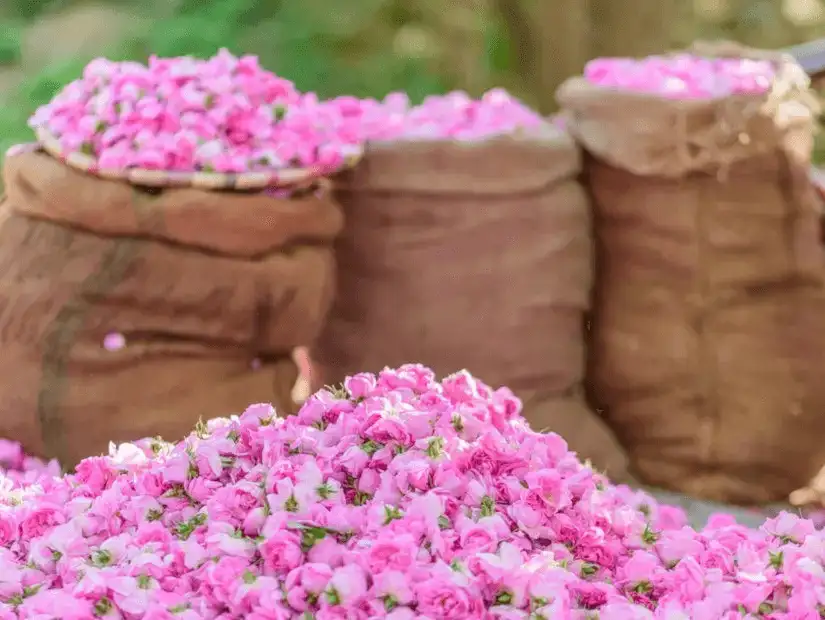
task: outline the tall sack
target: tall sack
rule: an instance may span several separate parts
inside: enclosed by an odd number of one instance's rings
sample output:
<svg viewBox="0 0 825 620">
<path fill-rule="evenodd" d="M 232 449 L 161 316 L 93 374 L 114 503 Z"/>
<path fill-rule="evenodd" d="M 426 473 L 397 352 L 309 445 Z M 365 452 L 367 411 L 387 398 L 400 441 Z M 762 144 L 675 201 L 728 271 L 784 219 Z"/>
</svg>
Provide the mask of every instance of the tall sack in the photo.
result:
<svg viewBox="0 0 825 620">
<path fill-rule="evenodd" d="M 643 482 L 722 502 L 757 503 L 784 500 L 789 492 L 807 482 L 825 460 L 825 382 L 822 377 L 825 328 L 823 297 L 823 255 L 819 240 L 817 206 L 808 177 L 815 111 L 804 74 L 789 58 L 771 55 L 779 70 L 775 85 L 769 94 L 705 100 L 675 101 L 642 94 L 604 90 L 576 77 L 562 85 L 557 98 L 568 114 L 568 127 L 588 152 L 586 175 L 594 199 L 597 258 L 595 306 L 592 321 L 588 379 L 595 402 L 630 451 L 632 468 Z M 768 55 L 728 45 L 702 47 L 704 55 Z"/>
<path fill-rule="evenodd" d="M 23 152 L 7 158 L 4 173 L 7 196 L 0 209 L 0 377 L 0 435 L 22 441 L 31 453 L 59 458 L 65 465 L 107 449 L 108 443 L 159 435 L 173 440 L 188 432 L 197 420 L 238 412 L 251 402 L 271 402 L 283 411 L 294 407 L 289 395 L 298 374 L 290 356 L 293 349 L 315 339 L 331 302 L 335 278 L 331 242 L 342 227 L 342 213 L 330 196 L 309 194 L 301 198 L 278 198 L 263 192 L 219 192 L 188 188 L 145 190 L 121 181 L 105 180 L 75 170 L 41 152 Z M 102 343 L 110 333 L 122 334 L 127 344 L 119 350 L 106 350 Z"/>
<path fill-rule="evenodd" d="M 576 177 L 580 169 L 579 153 L 569 137 L 549 126 L 534 136 L 508 136 L 471 144 L 446 141 L 381 143 L 369 146 L 360 166 L 336 179 L 336 195 L 345 212 L 345 230 L 336 243 L 338 293 L 327 324 L 312 354 L 323 381 L 331 384 L 360 371 L 378 371 L 412 361 L 424 363 L 442 375 L 464 367 L 488 383 L 508 386 L 525 402 L 525 414 L 535 429 L 550 429 L 563 435 L 578 453 L 617 478 L 625 477 L 625 456 L 602 422 L 583 405 L 580 386 L 584 367 L 583 316 L 589 304 L 592 264 L 589 206 Z"/>
</svg>

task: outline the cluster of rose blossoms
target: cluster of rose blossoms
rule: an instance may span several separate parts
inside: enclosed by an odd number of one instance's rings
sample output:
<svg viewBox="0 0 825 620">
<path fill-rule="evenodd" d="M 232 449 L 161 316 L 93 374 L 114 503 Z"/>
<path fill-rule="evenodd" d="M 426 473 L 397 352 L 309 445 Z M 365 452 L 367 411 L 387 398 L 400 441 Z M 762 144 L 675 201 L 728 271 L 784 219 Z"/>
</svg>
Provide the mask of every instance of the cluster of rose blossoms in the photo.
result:
<svg viewBox="0 0 825 620">
<path fill-rule="evenodd" d="M 57 139 L 65 153 L 82 152 L 96 159 L 99 168 L 117 170 L 133 167 L 172 171 L 241 172 L 295 167 L 333 170 L 362 147 L 337 113 L 311 93 L 301 94 L 292 83 L 261 68 L 255 56 L 237 58 L 224 49 L 211 59 L 151 57 L 147 65 L 133 62 L 91 61 L 80 78 L 66 86 L 51 102 L 39 109 L 29 121 L 32 128 L 45 130 Z"/>
<path fill-rule="evenodd" d="M 40 459 L 26 455 L 22 445 L 18 442 L 0 438 L 0 484 L 7 485 L 11 484 L 15 488 L 35 484 L 42 478 L 50 478 L 61 475 L 61 468 L 56 461 L 46 462 Z"/>
<path fill-rule="evenodd" d="M 332 172 L 361 151 L 366 140 L 426 138 L 472 140 L 538 126 L 542 118 L 500 89 L 492 90 L 477 101 L 461 92 L 427 98 L 421 105 L 411 106 L 406 94 L 392 93 L 382 101 L 344 97 L 322 102 L 314 93 L 300 93 L 291 82 L 261 68 L 255 56 L 236 57 L 224 50 L 207 61 L 185 57 L 166 59 L 151 57 L 147 65 L 98 59 L 87 65 L 82 77 L 66 86 L 52 101 L 38 110 L 29 121 L 31 127 L 55 137 L 64 153 L 83 153 L 93 158 L 100 169 L 117 170 L 136 168 L 182 172 L 197 171 L 233 173 L 276 170 L 292 167 L 316 170 L 320 175 Z"/>
<path fill-rule="evenodd" d="M 473 99 L 466 92 L 457 91 L 442 95 L 427 97 L 420 105 L 412 106 L 404 93 L 392 93 L 382 101 L 344 96 L 327 102 L 356 127 L 363 141 L 426 140 L 446 140 L 468 142 L 483 140 L 492 137 L 540 127 L 544 121 L 539 115 L 502 89 L 493 89 L 484 94 L 480 99 Z"/>
<path fill-rule="evenodd" d="M 589 82 L 601 87 L 647 93 L 674 99 L 705 99 L 741 94 L 762 94 L 770 89 L 775 76 L 775 67 L 771 62 L 751 59 L 718 58 L 712 59 L 684 54 L 669 56 L 654 56 L 643 59 L 621 58 L 602 58 L 591 61 L 585 66 L 584 75 Z"/>
<path fill-rule="evenodd" d="M 293 418 L 280 419 L 268 405 L 252 405 L 241 416 L 208 421 L 178 445 L 148 439 L 111 448 L 109 456 L 87 458 L 67 477 L 42 477 L 37 484 L 18 486 L 3 481 L 0 504 L 0 620 L 83 620 L 96 618 L 164 620 L 231 619 L 265 620 L 388 619 L 727 620 L 750 618 L 813 620 L 825 615 L 825 541 L 809 521 L 784 513 L 755 531 L 718 516 L 700 533 L 686 526 L 682 511 L 657 504 L 644 494 L 617 487 L 578 461 L 559 435 L 534 433 L 519 414 L 520 403 L 506 387 L 494 391 L 463 371 L 438 382 L 431 371 L 417 364 L 348 378 L 343 388 L 318 391 Z"/>
</svg>

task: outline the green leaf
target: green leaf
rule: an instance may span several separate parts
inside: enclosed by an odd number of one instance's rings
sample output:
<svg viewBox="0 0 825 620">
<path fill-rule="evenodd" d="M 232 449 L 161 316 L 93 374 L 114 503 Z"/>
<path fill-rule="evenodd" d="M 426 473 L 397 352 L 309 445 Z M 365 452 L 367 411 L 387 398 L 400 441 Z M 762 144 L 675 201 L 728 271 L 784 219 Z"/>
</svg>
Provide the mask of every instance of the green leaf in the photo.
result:
<svg viewBox="0 0 825 620">
<path fill-rule="evenodd" d="M 481 499 L 480 516 L 485 517 L 493 516 L 496 512 L 496 505 L 495 500 L 490 496 L 486 495 Z"/>
</svg>

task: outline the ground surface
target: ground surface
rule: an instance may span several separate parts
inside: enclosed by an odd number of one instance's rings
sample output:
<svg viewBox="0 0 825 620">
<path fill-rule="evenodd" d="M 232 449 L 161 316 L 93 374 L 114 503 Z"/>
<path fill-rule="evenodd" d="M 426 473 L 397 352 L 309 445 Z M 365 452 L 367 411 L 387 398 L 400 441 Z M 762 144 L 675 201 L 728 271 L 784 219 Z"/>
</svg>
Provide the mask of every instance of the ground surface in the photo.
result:
<svg viewBox="0 0 825 620">
<path fill-rule="evenodd" d="M 663 491 L 650 491 L 661 503 L 682 507 L 687 512 L 691 525 L 696 528 L 702 527 L 713 513 L 724 513 L 733 515 L 740 524 L 752 527 L 757 527 L 763 523 L 766 518 L 773 516 L 782 510 L 794 510 L 788 506 L 778 505 L 767 507 L 761 511 L 735 507 L 692 499 L 679 494 Z"/>
</svg>

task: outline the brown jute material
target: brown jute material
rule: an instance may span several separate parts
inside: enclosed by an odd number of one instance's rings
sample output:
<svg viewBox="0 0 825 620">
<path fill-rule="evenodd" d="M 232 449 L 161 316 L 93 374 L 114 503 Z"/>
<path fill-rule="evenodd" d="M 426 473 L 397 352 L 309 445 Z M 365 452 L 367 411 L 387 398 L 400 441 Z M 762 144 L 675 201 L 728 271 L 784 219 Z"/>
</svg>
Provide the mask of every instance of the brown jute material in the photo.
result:
<svg viewBox="0 0 825 620">
<path fill-rule="evenodd" d="M 818 208 L 808 175 L 814 116 L 807 91 L 790 59 L 777 58 L 778 76 L 774 89 L 766 95 L 703 101 L 676 101 L 601 89 L 575 78 L 561 87 L 558 98 L 568 113 L 569 127 L 589 153 L 585 167 L 595 209 L 597 270 L 588 375 L 594 401 L 630 452 L 632 469 L 644 483 L 712 500 L 748 504 L 780 501 L 810 478 L 825 461 L 825 382 L 822 378 L 822 353 L 825 349 L 825 297 L 823 293 L 823 253 L 819 241 Z"/>
<path fill-rule="evenodd" d="M 509 386 L 526 403 L 525 414 L 535 428 L 549 428 L 563 435 L 578 452 L 620 479 L 624 474 L 624 458 L 617 444 L 591 411 L 566 404 L 579 389 L 584 367 L 583 315 L 589 304 L 592 267 L 589 206 L 576 177 L 580 169 L 579 153 L 570 139 L 552 127 L 531 136 L 512 136 L 471 144 L 442 141 L 372 144 L 358 167 L 336 179 L 337 196 L 345 211 L 345 230 L 336 243 L 338 267 L 338 296 L 312 356 L 322 382 L 334 383 L 358 371 L 378 371 L 412 361 L 428 364 L 441 376 L 465 368 L 489 384 Z M 579 432 L 584 428 L 600 428 L 589 434 Z"/>
<path fill-rule="evenodd" d="M 271 402 L 285 412 L 293 406 L 290 394 L 298 375 L 291 351 L 314 340 L 333 297 L 334 263 L 331 242 L 343 223 L 337 204 L 323 193 L 293 200 L 252 193 L 172 189 L 148 192 L 125 183 L 99 179 L 68 168 L 44 153 L 28 152 L 7 158 L 4 173 L 7 197 L 0 210 L 0 374 L 0 436 L 17 438 L 33 453 L 58 458 L 67 465 L 106 449 L 109 443 L 159 434 L 170 439 L 180 438 L 197 420 L 241 411 L 252 402 Z M 109 333 L 123 334 L 127 346 L 113 352 L 102 345 Z"/>
<path fill-rule="evenodd" d="M 818 199 L 818 210 L 820 218 L 820 237 L 822 242 L 825 243 L 825 171 L 819 168 L 812 167 L 810 171 L 810 177 Z"/>
<path fill-rule="evenodd" d="M 790 504 L 796 507 L 803 508 L 807 508 L 811 507 L 817 509 L 825 508 L 825 467 L 823 467 L 805 486 L 792 492 L 789 497 Z"/>
</svg>

